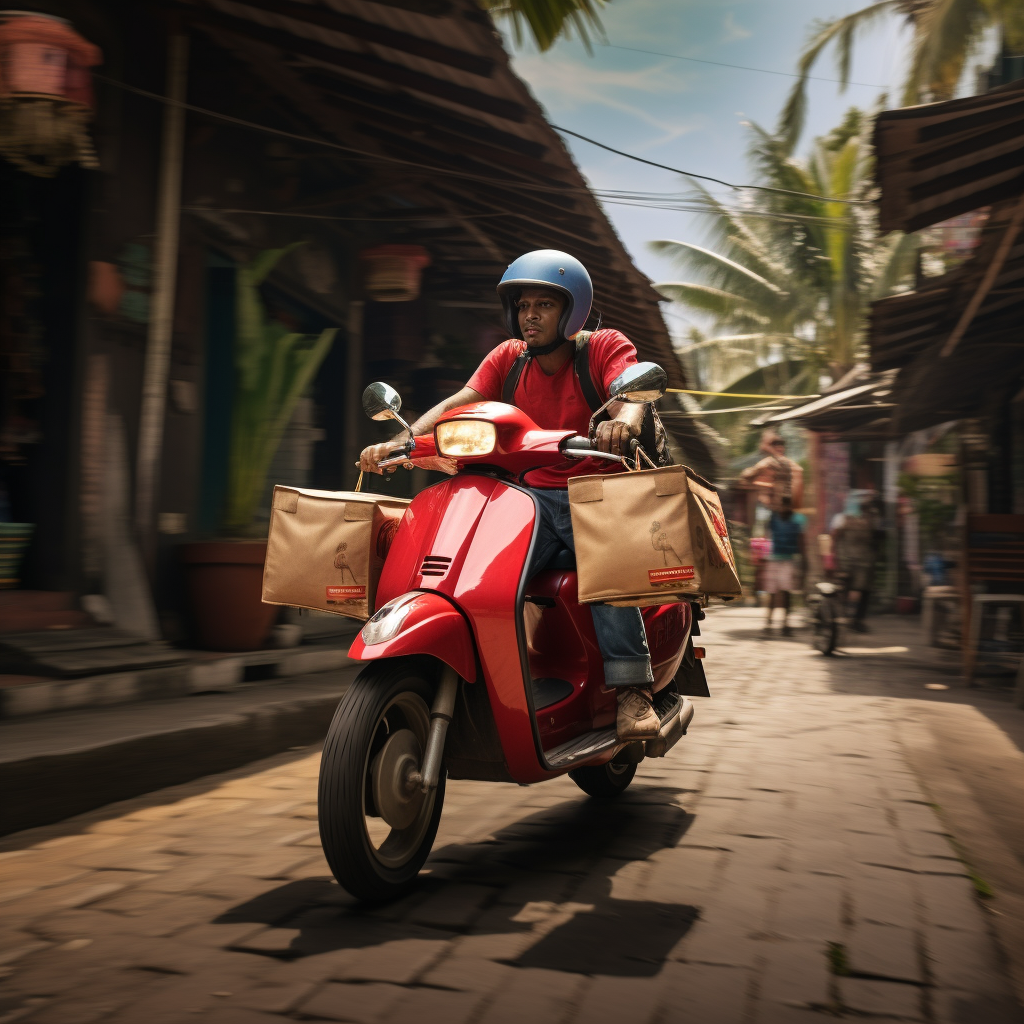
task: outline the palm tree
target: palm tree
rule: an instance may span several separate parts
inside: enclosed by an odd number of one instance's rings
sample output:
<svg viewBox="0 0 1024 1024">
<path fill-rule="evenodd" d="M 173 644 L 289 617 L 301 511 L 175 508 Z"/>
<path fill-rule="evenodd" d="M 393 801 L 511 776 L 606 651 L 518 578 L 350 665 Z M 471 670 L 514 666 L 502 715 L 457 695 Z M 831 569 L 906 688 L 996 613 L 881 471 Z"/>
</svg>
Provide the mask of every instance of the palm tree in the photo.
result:
<svg viewBox="0 0 1024 1024">
<path fill-rule="evenodd" d="M 854 43 L 857 35 L 880 20 L 893 16 L 905 19 L 913 28 L 911 59 L 901 101 L 906 105 L 951 98 L 961 78 L 967 62 L 989 30 L 998 29 L 1006 45 L 1015 48 L 1024 47 L 1024 7 L 1019 0 L 877 0 L 860 10 L 843 17 L 815 22 L 798 63 L 799 79 L 792 90 L 780 117 L 778 134 L 791 150 L 798 140 L 806 116 L 806 81 L 815 63 L 829 45 L 835 43 L 838 72 L 843 89 L 848 84 Z"/>
<path fill-rule="evenodd" d="M 524 27 L 528 29 L 541 52 L 548 50 L 560 36 L 570 36 L 574 30 L 589 52 L 590 46 L 590 33 L 604 34 L 597 11 L 611 0 L 478 0 L 483 8 L 490 12 L 493 17 L 500 17 L 511 21 L 516 44 L 521 46 L 524 36 Z"/>
<path fill-rule="evenodd" d="M 719 368 L 739 378 L 774 366 L 777 384 L 794 393 L 813 391 L 822 369 L 836 378 L 854 365 L 860 355 L 866 306 L 910 277 L 918 243 L 914 236 L 878 236 L 874 208 L 839 201 L 866 198 L 871 187 L 870 118 L 852 109 L 838 128 L 815 142 L 809 157 L 802 162 L 789 156 L 784 143 L 754 125 L 751 157 L 762 183 L 780 191 L 759 193 L 757 199 L 744 206 L 728 206 L 701 188 L 698 192 L 710 231 L 709 247 L 673 240 L 651 242 L 652 248 L 673 258 L 689 279 L 656 284 L 657 291 L 710 318 L 714 334 L 683 349 L 684 357 L 707 365 L 706 353 L 716 352 Z"/>
</svg>

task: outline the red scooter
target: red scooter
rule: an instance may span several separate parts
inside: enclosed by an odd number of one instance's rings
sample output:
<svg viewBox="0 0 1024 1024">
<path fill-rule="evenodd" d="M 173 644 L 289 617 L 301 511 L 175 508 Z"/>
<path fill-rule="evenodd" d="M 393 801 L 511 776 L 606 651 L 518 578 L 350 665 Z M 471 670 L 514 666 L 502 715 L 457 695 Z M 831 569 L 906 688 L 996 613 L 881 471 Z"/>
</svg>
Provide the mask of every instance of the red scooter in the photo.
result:
<svg viewBox="0 0 1024 1024">
<path fill-rule="evenodd" d="M 691 642 L 703 613 L 696 601 L 645 608 L 643 614 L 655 678 L 655 704 L 662 721 L 657 738 L 623 744 L 616 739 L 616 694 L 604 685 L 603 664 L 589 608 L 578 603 L 574 554 L 563 549 L 542 572 L 526 577 L 535 535 L 535 501 L 520 481 L 528 470 L 589 456 L 623 462 L 567 430 L 541 430 L 522 412 L 509 404 L 483 402 L 450 410 L 436 424 L 433 435 L 417 437 L 380 467 L 447 458 L 455 461 L 457 474 L 420 492 L 409 506 L 390 543 L 377 592 L 377 609 L 350 648 L 350 658 L 368 662 L 339 704 L 325 741 L 319 779 L 319 824 L 324 853 L 338 882 L 356 897 L 369 901 L 389 900 L 410 889 L 428 855 L 438 829 L 447 778 L 533 783 L 567 774 L 586 794 L 613 797 L 628 787 L 642 758 L 663 756 L 685 733 L 695 710 L 685 695 L 708 695 L 699 649 Z M 646 362 L 627 369 L 611 386 L 612 400 L 651 402 L 662 396 L 666 381 L 662 368 Z M 401 420 L 401 400 L 392 388 L 380 383 L 367 387 L 362 404 L 371 418 Z"/>
</svg>

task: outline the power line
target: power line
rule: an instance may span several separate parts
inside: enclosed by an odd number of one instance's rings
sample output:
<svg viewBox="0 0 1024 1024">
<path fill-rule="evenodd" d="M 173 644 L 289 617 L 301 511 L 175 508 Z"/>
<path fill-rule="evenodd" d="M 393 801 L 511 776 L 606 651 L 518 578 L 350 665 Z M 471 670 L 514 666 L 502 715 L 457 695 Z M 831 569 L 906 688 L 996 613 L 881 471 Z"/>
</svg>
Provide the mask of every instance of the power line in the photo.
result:
<svg viewBox="0 0 1024 1024">
<path fill-rule="evenodd" d="M 596 195 L 598 191 L 576 186 L 547 186 L 532 182 L 486 176 L 384 154 L 375 153 L 326 139 L 292 132 L 195 105 L 172 100 L 165 96 L 98 74 L 95 78 L 115 87 L 166 105 L 177 105 L 190 112 L 209 117 L 240 127 L 343 152 L 370 161 L 391 163 L 463 179 L 501 185 L 512 190 L 564 194 L 570 191 L 580 195 Z M 849 205 L 868 205 L 867 201 L 837 199 L 759 185 L 737 185 L 715 178 L 670 167 L 624 152 L 572 131 L 552 124 L 554 130 L 573 136 L 598 147 L 639 162 L 688 177 L 714 182 L 735 190 L 756 190 Z"/>
<path fill-rule="evenodd" d="M 850 82 L 816 76 L 800 76 L 799 74 L 715 61 L 644 49 L 605 43 L 601 44 L 607 48 L 659 56 L 680 60 L 705 64 L 719 67 L 742 70 L 796 79 L 803 77 L 807 80 L 824 82 L 842 85 L 851 85 L 875 89 L 881 91 L 886 91 L 887 87 L 870 83 Z"/>
<path fill-rule="evenodd" d="M 717 178 L 675 168 L 620 150 L 568 129 L 552 124 L 551 127 L 562 133 L 579 139 L 602 149 L 641 163 L 688 177 L 713 182 L 734 190 L 753 190 L 847 205 L 871 205 L 869 200 L 853 200 L 830 197 L 767 186 L 753 185 L 737 185 Z"/>
</svg>

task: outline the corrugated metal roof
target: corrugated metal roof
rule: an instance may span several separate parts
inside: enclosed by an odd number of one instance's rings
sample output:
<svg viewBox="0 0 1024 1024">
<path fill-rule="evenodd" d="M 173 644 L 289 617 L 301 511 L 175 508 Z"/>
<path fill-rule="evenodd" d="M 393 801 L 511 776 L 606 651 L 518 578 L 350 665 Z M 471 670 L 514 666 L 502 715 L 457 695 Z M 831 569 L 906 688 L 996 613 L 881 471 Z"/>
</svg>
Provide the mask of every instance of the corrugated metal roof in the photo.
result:
<svg viewBox="0 0 1024 1024">
<path fill-rule="evenodd" d="M 1018 200 L 1010 200 L 993 208 L 973 257 L 955 271 L 933 280 L 922 290 L 883 299 L 873 305 L 871 315 L 871 363 L 873 370 L 900 369 L 893 391 L 898 408 L 893 418 L 894 430 L 912 430 L 964 416 L 974 415 L 989 399 L 1012 387 L 1024 371 L 1024 348 L 1021 325 L 1024 318 L 1024 238 L 1019 236 L 956 349 L 945 359 L 939 354 L 981 282 L 1004 236 Z"/>
<path fill-rule="evenodd" d="M 899 230 L 911 232 L 1018 194 L 1024 189 L 1024 81 L 1017 81 L 980 95 L 945 102 L 886 111 L 878 116 L 875 129 L 876 179 L 881 189 L 880 224 L 882 231 Z"/>
</svg>

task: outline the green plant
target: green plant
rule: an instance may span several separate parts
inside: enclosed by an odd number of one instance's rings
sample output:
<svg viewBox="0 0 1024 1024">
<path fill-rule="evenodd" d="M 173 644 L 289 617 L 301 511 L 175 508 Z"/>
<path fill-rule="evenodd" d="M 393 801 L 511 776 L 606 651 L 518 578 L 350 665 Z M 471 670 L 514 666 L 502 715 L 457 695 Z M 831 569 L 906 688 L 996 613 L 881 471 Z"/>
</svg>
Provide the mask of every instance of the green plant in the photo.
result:
<svg viewBox="0 0 1024 1024">
<path fill-rule="evenodd" d="M 795 159 L 779 140 L 754 124 L 750 157 L 759 183 L 778 191 L 761 192 L 742 205 L 727 205 L 700 187 L 696 189 L 709 231 L 708 247 L 668 239 L 651 243 L 651 248 L 673 259 L 690 279 L 655 284 L 658 291 L 711 321 L 711 337 L 697 338 L 681 351 L 685 358 L 717 368 L 716 379 L 702 381 L 709 390 L 812 392 L 817 389 L 819 372 L 826 369 L 836 380 L 862 356 L 867 305 L 912 279 L 917 238 L 895 234 L 880 238 L 873 209 L 836 200 L 869 199 L 872 187 L 871 117 L 853 108 L 832 132 L 816 139 L 806 159 Z M 778 369 L 773 386 L 733 386 L 770 367 Z"/>
<path fill-rule="evenodd" d="M 590 51 L 590 31 L 603 36 L 603 31 L 597 10 L 611 0 L 479 0 L 480 5 L 494 17 L 501 17 L 511 21 L 516 44 L 521 45 L 524 37 L 524 24 L 528 29 L 540 51 L 547 51 L 560 36 L 569 36 L 574 29 L 586 48 Z"/>
<path fill-rule="evenodd" d="M 810 36 L 798 62 L 799 79 L 792 90 L 780 118 L 779 134 L 791 149 L 798 139 L 806 116 L 806 82 L 818 58 L 833 42 L 842 89 L 849 81 L 856 35 L 880 19 L 897 15 L 912 27 L 911 57 L 903 92 L 903 105 L 947 99 L 953 96 L 971 57 L 976 54 L 987 33 L 998 31 L 1011 52 L 1019 53 L 1024 41 L 1024 9 L 1018 0 L 877 0 L 862 9 L 841 17 L 813 23 Z"/>
<path fill-rule="evenodd" d="M 899 492 L 911 501 L 918 518 L 920 536 L 926 548 L 940 550 L 945 532 L 954 521 L 956 509 L 957 474 L 921 477 L 902 472 L 898 479 Z"/>
<path fill-rule="evenodd" d="M 283 256 L 302 242 L 283 248 L 264 251 L 247 264 L 239 265 L 236 276 L 236 333 L 234 347 L 236 382 L 232 413 L 229 472 L 224 523 L 225 533 L 242 536 L 251 533 L 270 467 L 297 403 L 315 375 L 334 340 L 338 328 L 325 329 L 319 336 L 290 332 L 282 323 L 269 318 L 258 288 Z"/>
<path fill-rule="evenodd" d="M 832 974 L 839 976 L 848 976 L 850 973 L 850 967 L 848 955 L 845 947 L 842 943 L 829 942 L 827 948 L 826 954 Z"/>
</svg>

